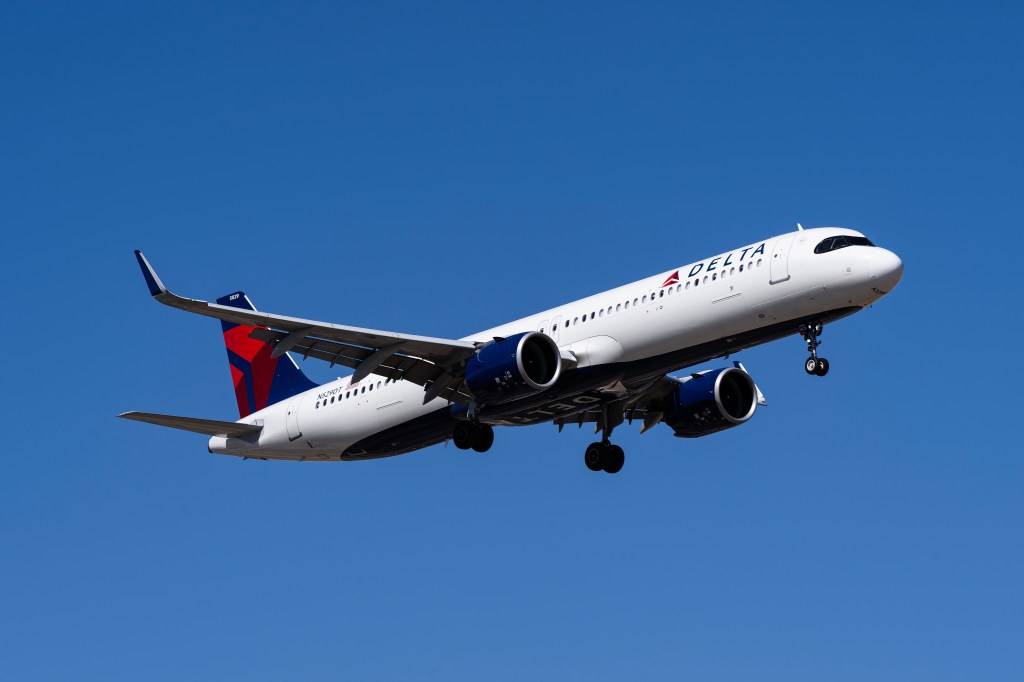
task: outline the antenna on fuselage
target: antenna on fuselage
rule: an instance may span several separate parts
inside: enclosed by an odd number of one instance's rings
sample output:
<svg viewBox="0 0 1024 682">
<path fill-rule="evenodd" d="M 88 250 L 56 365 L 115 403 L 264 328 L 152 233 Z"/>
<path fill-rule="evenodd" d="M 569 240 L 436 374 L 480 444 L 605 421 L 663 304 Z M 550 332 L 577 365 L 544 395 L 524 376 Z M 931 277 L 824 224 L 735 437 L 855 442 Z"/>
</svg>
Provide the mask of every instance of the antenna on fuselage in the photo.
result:
<svg viewBox="0 0 1024 682">
<path fill-rule="evenodd" d="M 800 223 L 797 223 L 797 226 L 799 231 L 803 231 L 804 229 Z"/>
</svg>

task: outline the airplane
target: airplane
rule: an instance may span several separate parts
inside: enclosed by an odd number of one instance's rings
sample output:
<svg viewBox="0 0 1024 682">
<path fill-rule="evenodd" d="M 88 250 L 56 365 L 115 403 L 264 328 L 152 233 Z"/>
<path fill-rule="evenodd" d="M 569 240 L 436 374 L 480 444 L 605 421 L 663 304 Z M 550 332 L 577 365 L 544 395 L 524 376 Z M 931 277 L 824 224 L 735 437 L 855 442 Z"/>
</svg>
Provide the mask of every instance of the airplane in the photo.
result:
<svg viewBox="0 0 1024 682">
<path fill-rule="evenodd" d="M 806 229 L 798 224 L 798 230 L 750 244 L 459 339 L 431 338 L 289 317 L 259 311 L 241 290 L 209 302 L 170 293 L 140 250 L 134 252 L 152 297 L 166 305 L 220 320 L 240 416 L 235 422 L 126 411 L 120 417 L 209 435 L 208 452 L 265 460 L 346 461 L 396 456 L 450 441 L 459 449 L 486 452 L 493 444 L 496 426 L 592 424 L 602 438 L 586 447 L 583 460 L 589 470 L 616 473 L 624 467 L 624 450 L 610 441 L 615 427 L 639 420 L 643 433 L 663 422 L 679 438 L 703 437 L 747 422 L 766 398 L 741 363 L 679 376 L 671 373 L 797 334 L 807 345 L 806 374 L 824 377 L 830 365 L 817 351 L 824 326 L 866 308 L 888 294 L 903 277 L 903 262 L 894 252 L 876 246 L 857 230 L 829 227 Z M 301 371 L 292 354 L 354 369 L 353 374 L 318 386 Z"/>
</svg>

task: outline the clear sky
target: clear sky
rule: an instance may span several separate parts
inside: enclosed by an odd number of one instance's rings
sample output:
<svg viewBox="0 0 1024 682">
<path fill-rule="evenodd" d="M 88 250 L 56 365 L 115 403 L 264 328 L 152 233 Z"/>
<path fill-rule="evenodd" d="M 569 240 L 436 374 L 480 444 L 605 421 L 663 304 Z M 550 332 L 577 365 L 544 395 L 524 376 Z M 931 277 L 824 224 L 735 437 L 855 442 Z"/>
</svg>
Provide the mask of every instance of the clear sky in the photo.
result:
<svg viewBox="0 0 1024 682">
<path fill-rule="evenodd" d="M 8 311 L 3 399 L 8 424 L 0 467 L 0 677 L 9 680 L 423 679 L 1019 680 L 1024 664 L 1024 465 L 1020 444 L 1020 244 L 1024 102 L 1020 3 L 261 3 L 7 2 L 0 9 L 0 273 Z M 826 380 L 804 375 L 805 347 L 796 337 L 740 354 L 770 402 L 745 426 L 698 441 L 674 439 L 668 428 L 617 430 L 628 461 L 619 475 L 592 474 L 582 465 L 588 430 L 502 429 L 486 456 L 440 447 L 389 460 L 338 464 L 268 463 L 208 455 L 204 437 L 114 419 L 130 409 L 224 419 L 237 418 L 218 324 L 152 303 L 131 252 L 141 247 L 173 290 L 207 300 L 243 288 L 263 310 L 341 323 L 446 337 L 458 336 L 792 229 L 798 223 L 856 227 L 906 260 L 905 280 L 887 300 L 825 330 Z M 311 360 L 304 369 L 320 382 L 335 375 Z"/>
</svg>

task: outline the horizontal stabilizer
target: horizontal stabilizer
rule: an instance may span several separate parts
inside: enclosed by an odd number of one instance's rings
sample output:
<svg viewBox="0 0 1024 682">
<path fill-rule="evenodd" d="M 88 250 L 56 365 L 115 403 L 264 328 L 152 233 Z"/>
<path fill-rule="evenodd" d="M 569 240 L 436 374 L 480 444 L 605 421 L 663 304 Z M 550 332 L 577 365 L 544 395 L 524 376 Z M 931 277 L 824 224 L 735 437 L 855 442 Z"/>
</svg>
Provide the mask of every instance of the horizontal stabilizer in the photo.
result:
<svg viewBox="0 0 1024 682">
<path fill-rule="evenodd" d="M 122 418 L 164 426 L 207 435 L 212 436 L 231 438 L 241 438 L 254 436 L 262 430 L 263 426 L 231 422 L 140 412 L 127 412 L 117 415 Z"/>
</svg>

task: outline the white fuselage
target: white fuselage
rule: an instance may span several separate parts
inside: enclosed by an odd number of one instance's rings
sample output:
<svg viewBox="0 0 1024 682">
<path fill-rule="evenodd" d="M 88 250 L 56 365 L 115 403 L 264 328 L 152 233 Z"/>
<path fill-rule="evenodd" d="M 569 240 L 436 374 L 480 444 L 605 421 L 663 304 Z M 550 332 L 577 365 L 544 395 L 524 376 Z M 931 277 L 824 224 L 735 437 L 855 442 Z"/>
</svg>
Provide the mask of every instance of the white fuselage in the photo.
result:
<svg viewBox="0 0 1024 682">
<path fill-rule="evenodd" d="M 468 342 L 484 342 L 526 331 L 542 331 L 576 359 L 578 369 L 612 363 L 628 363 L 670 353 L 789 320 L 812 318 L 816 314 L 847 308 L 863 308 L 885 295 L 898 281 L 903 268 L 896 254 L 878 247 L 854 246 L 816 255 L 813 248 L 827 236 L 843 235 L 862 236 L 859 232 L 841 228 L 815 228 L 781 235 L 700 261 L 465 337 Z M 211 452 L 280 459 L 339 460 L 348 448 L 365 438 L 448 406 L 441 397 L 423 405 L 423 386 L 373 375 L 356 383 L 346 376 L 249 415 L 239 422 L 264 425 L 257 443 L 216 437 L 209 440 Z"/>
</svg>

